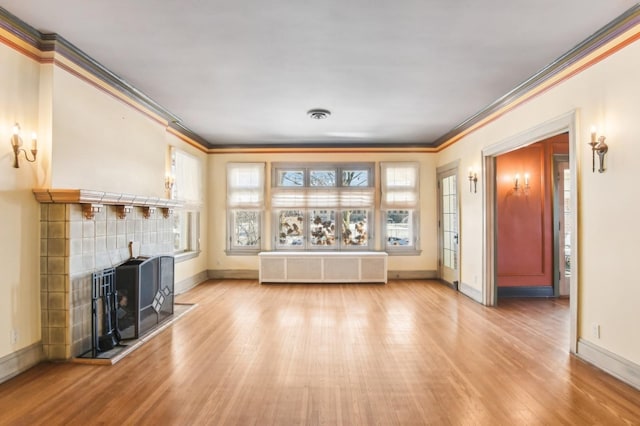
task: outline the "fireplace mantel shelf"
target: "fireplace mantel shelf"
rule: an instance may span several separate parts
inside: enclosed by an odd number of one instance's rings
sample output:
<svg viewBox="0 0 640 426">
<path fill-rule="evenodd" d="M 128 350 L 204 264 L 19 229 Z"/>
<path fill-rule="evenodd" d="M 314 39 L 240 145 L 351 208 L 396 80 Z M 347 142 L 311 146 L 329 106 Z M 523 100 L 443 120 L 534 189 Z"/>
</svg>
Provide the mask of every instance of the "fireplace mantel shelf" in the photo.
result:
<svg viewBox="0 0 640 426">
<path fill-rule="evenodd" d="M 89 219 L 93 219 L 95 213 L 101 211 L 103 205 L 112 205 L 116 206 L 118 217 L 124 219 L 133 207 L 141 207 L 145 218 L 149 218 L 156 208 L 161 209 L 164 217 L 167 218 L 171 215 L 174 209 L 183 207 L 183 203 L 173 200 L 154 197 L 80 189 L 67 189 L 35 188 L 33 192 L 37 201 L 41 203 L 76 204 L 81 204 L 85 218 Z"/>
<path fill-rule="evenodd" d="M 182 203 L 178 201 L 156 197 L 117 193 L 82 189 L 64 189 L 42 188 L 35 188 L 33 192 L 37 201 L 41 203 L 87 204 L 93 204 L 129 206 L 165 208 L 173 209 L 182 207 Z"/>
</svg>

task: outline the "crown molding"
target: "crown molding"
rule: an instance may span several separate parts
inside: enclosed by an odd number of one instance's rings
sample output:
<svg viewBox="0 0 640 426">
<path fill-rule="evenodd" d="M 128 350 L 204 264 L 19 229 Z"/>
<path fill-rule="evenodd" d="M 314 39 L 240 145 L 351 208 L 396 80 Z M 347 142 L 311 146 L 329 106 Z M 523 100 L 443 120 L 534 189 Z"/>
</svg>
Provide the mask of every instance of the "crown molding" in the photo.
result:
<svg viewBox="0 0 640 426">
<path fill-rule="evenodd" d="M 600 29 L 588 38 L 536 73 L 507 93 L 462 122 L 445 134 L 434 141 L 431 146 L 438 147 L 457 138 L 497 112 L 515 103 L 516 101 L 588 56 L 623 34 L 640 23 L 640 4 L 636 4 L 614 20 Z"/>
<path fill-rule="evenodd" d="M 181 135 L 191 143 L 210 153 L 232 151 L 232 152 L 270 150 L 282 151 L 307 149 L 316 150 L 356 150 L 377 149 L 381 151 L 442 150 L 484 124 L 501 111 L 514 106 L 523 98 L 552 79 L 560 76 L 569 68 L 623 34 L 640 23 L 640 4 L 636 4 L 621 15 L 551 63 L 543 68 L 511 90 L 459 124 L 432 142 L 416 143 L 388 142 L 347 144 L 341 143 L 305 143 L 304 148 L 292 146 L 288 144 L 213 144 L 186 127 L 180 118 L 95 60 L 58 34 L 43 34 L 0 6 L 0 27 L 26 43 L 42 52 L 53 52 L 64 57 L 76 66 L 98 79 L 118 93 L 130 99 L 165 120 L 172 132 Z"/>
<path fill-rule="evenodd" d="M 295 146 L 291 145 L 285 146 L 239 146 L 221 145 L 206 151 L 210 154 L 290 154 L 297 153 L 301 154 L 326 153 L 346 154 L 347 153 L 416 153 L 436 153 L 437 149 L 428 145 L 423 145 L 419 146 L 414 144 L 408 145 L 404 145 L 400 144 L 383 146 L 375 144 L 359 145 L 345 145 L 341 146 L 334 144 L 314 144 L 311 146 L 305 143 L 304 146 Z"/>
<path fill-rule="evenodd" d="M 3 8 L 0 6 L 0 28 L 1 28 L 17 37 L 26 43 L 44 52 L 42 41 L 42 34 L 37 30 Z"/>
<path fill-rule="evenodd" d="M 99 80 L 115 91 L 147 109 L 167 122 L 169 126 L 199 144 L 202 148 L 207 149 L 213 147 L 210 143 L 182 124 L 180 118 L 104 66 L 58 34 L 52 33 L 42 33 L 0 6 L 0 27 L 29 45 L 36 48 L 42 53 L 51 52 L 61 55 L 73 64 Z"/>
</svg>

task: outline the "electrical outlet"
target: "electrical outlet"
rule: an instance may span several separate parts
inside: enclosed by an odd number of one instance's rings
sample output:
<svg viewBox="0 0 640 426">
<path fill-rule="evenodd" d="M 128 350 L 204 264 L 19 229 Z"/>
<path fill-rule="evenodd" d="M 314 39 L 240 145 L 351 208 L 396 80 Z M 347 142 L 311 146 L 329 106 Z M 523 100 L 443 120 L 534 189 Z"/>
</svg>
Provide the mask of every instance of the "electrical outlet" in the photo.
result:
<svg viewBox="0 0 640 426">
<path fill-rule="evenodd" d="M 15 345 L 17 343 L 18 339 L 18 332 L 16 329 L 12 329 L 11 332 L 10 337 L 10 341 L 12 345 Z"/>
<path fill-rule="evenodd" d="M 593 337 L 599 339 L 600 337 L 600 325 L 596 323 L 593 323 L 592 326 L 592 333 Z"/>
</svg>

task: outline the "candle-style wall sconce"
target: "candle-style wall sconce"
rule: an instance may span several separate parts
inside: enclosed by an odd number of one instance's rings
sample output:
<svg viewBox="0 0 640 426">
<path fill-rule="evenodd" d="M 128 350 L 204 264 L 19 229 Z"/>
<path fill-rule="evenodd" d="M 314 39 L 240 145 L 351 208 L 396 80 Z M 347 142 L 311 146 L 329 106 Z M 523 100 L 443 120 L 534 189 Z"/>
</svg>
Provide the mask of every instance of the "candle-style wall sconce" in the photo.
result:
<svg viewBox="0 0 640 426">
<path fill-rule="evenodd" d="M 606 137 L 602 135 L 598 138 L 596 128 L 594 125 L 591 129 L 591 138 L 589 144 L 592 150 L 592 172 L 595 172 L 595 156 L 597 152 L 599 160 L 599 165 L 598 172 L 602 173 L 606 170 L 604 166 L 604 162 L 606 154 L 608 151 L 608 146 L 605 142 Z"/>
<path fill-rule="evenodd" d="M 469 170 L 468 178 L 470 187 L 469 185 L 470 192 L 477 193 L 477 187 L 478 177 L 477 172 L 475 172 L 471 167 Z"/>
<path fill-rule="evenodd" d="M 519 191 L 524 192 L 528 191 L 530 188 L 530 177 L 529 173 L 525 173 L 524 176 L 524 184 L 521 183 L 519 174 L 516 174 L 514 180 L 514 192 L 518 193 Z"/>
<path fill-rule="evenodd" d="M 168 173 L 165 177 L 165 189 L 170 193 L 172 190 L 175 182 L 175 178 L 173 175 L 169 174 Z"/>
<path fill-rule="evenodd" d="M 14 159 L 13 168 L 19 168 L 19 155 L 22 151 L 27 162 L 35 162 L 37 155 L 37 139 L 36 132 L 32 133 L 31 140 L 31 144 L 30 151 L 32 155 L 32 159 L 30 159 L 26 150 L 22 148 L 23 142 L 21 135 L 21 129 L 19 123 L 14 123 L 13 130 L 10 142 L 12 146 L 14 154 Z"/>
</svg>

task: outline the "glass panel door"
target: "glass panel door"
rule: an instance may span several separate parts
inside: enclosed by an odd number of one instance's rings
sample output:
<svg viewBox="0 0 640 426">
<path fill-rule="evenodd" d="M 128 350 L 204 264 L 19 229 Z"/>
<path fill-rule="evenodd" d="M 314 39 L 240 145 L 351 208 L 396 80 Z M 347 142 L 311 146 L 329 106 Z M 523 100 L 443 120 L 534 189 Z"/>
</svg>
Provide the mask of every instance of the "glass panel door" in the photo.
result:
<svg viewBox="0 0 640 426">
<path fill-rule="evenodd" d="M 459 243 L 458 220 L 457 173 L 457 169 L 452 169 L 439 174 L 440 210 L 439 230 L 440 236 L 440 278 L 453 285 L 457 285 L 458 281 L 458 252 Z"/>
<path fill-rule="evenodd" d="M 557 227 L 557 246 L 556 250 L 557 254 L 557 263 L 558 267 L 557 274 L 558 279 L 557 284 L 557 295 L 568 297 L 570 293 L 571 263 L 571 232 L 572 228 L 571 215 L 571 175 L 568 161 L 556 161 L 557 185 L 556 189 Z"/>
</svg>

